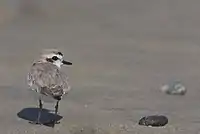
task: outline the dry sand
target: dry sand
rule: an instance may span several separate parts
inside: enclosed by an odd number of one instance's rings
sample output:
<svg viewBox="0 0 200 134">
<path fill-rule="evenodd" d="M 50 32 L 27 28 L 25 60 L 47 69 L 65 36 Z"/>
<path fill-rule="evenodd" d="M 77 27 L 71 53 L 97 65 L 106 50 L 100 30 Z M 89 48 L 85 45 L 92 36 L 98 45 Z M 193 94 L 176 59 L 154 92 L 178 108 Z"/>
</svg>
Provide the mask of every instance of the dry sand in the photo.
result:
<svg viewBox="0 0 200 134">
<path fill-rule="evenodd" d="M 199 38 L 200 34 L 200 8 L 199 10 L 200 1 L 196 0 L 177 0 L 175 1 L 153 0 L 68 0 L 62 1 L 44 0 L 41 4 L 41 14 L 28 15 L 26 14 L 17 15 L 17 17 L 8 23 L 7 20 L 0 28 L 0 59 L 1 63 L 0 68 L 0 133 L 3 134 L 51 134 L 55 133 L 60 134 L 79 134 L 83 133 L 88 134 L 137 134 L 196 134 L 200 133 L 200 92 L 199 88 L 200 76 L 200 42 Z M 71 85 L 73 89 L 71 93 L 62 100 L 59 112 L 62 117 L 61 124 L 56 125 L 55 129 L 45 126 L 35 126 L 28 123 L 28 121 L 18 117 L 17 115 L 21 110 L 37 106 L 37 102 L 32 97 L 28 91 L 25 81 L 28 70 L 32 62 L 43 48 L 51 48 L 53 47 L 59 48 L 64 52 L 66 59 L 73 62 L 73 67 L 68 67 L 64 69 L 69 75 Z M 159 91 L 159 87 L 163 84 L 172 79 L 180 79 L 188 89 L 186 96 L 171 96 L 163 94 Z M 169 118 L 169 123 L 165 127 L 159 128 L 150 128 L 137 125 L 138 120 L 143 116 L 152 114 L 163 114 Z M 47 104 L 45 108 L 53 108 L 53 105 Z"/>
</svg>

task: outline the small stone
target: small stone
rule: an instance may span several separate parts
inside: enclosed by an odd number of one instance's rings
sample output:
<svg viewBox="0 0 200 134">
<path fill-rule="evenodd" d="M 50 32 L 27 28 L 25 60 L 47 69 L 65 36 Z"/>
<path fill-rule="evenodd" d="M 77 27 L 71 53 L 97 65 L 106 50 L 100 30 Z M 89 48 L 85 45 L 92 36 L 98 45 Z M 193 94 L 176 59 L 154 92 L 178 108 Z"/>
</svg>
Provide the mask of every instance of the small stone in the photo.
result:
<svg viewBox="0 0 200 134">
<path fill-rule="evenodd" d="M 168 118 L 162 115 L 154 115 L 150 116 L 147 116 L 143 117 L 140 119 L 138 124 L 140 125 L 149 126 L 156 127 L 165 126 L 168 122 Z"/>
<path fill-rule="evenodd" d="M 167 93 L 165 94 L 176 95 L 185 95 L 187 91 L 186 87 L 179 81 L 173 81 L 171 82 L 167 83 L 169 84 L 164 85 L 161 87 L 161 91 Z"/>
</svg>

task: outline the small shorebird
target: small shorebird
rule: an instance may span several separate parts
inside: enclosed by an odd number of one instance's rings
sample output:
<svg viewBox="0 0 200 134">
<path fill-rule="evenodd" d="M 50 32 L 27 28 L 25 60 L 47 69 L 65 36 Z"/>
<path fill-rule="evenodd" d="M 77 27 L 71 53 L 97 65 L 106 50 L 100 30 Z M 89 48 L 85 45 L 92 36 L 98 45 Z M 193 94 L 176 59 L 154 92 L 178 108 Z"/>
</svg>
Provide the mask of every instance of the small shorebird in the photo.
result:
<svg viewBox="0 0 200 134">
<path fill-rule="evenodd" d="M 67 61 L 63 60 L 64 55 L 59 51 L 54 49 L 48 49 L 50 50 L 45 50 L 39 59 L 40 60 L 35 61 L 31 67 L 30 71 L 28 74 L 27 82 L 30 88 L 38 93 L 39 105 L 40 110 L 39 111 L 38 116 L 36 121 L 33 121 L 30 123 L 35 124 L 41 124 L 40 120 L 42 108 L 43 108 L 43 102 L 45 97 L 52 99 L 55 103 L 56 101 L 55 110 L 55 116 L 57 115 L 59 102 L 64 94 L 66 94 L 70 91 L 70 87 L 68 84 L 67 77 L 64 73 L 60 71 L 60 69 L 63 64 L 66 65 L 72 65 L 72 63 Z M 55 124 L 59 123 L 54 118 L 54 120 L 50 122 L 53 122 L 55 126 Z"/>
</svg>

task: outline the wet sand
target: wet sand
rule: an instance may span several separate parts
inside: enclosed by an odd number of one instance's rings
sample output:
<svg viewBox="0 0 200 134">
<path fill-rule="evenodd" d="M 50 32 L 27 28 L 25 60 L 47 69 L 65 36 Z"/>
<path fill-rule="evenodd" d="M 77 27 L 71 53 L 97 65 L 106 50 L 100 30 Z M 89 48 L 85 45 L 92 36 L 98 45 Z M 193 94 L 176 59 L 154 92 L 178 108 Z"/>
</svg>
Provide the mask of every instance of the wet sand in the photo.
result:
<svg viewBox="0 0 200 134">
<path fill-rule="evenodd" d="M 184 0 L 170 1 L 150 0 L 87 0 L 83 1 L 77 0 L 57 1 L 56 3 L 52 0 L 46 1 L 41 2 L 41 14 L 16 14 L 15 18 L 8 21 L 0 26 L 0 59 L 1 63 L 0 70 L 0 132 L 3 134 L 21 134 L 25 133 L 48 134 L 58 133 L 65 134 L 69 133 L 76 134 L 86 133 L 89 134 L 122 134 L 126 133 L 149 134 L 194 134 L 200 132 L 200 107 L 199 98 L 200 92 L 199 88 L 200 74 L 200 50 L 199 1 L 195 0 L 188 1 Z M 18 117 L 17 114 L 24 109 L 37 107 L 37 103 L 27 89 L 25 81 L 28 70 L 34 60 L 43 48 L 55 48 L 55 47 L 63 51 L 66 59 L 72 61 L 73 66 L 62 69 L 68 73 L 73 91 L 61 101 L 59 112 L 62 117 L 61 124 L 56 125 L 55 129 L 45 126 L 35 126 L 28 123 L 28 121 Z M 159 91 L 160 86 L 173 79 L 180 79 L 188 89 L 186 96 L 173 96 L 167 95 Z M 159 128 L 151 128 L 137 125 L 140 117 L 153 114 L 161 114 L 169 117 L 169 123 L 165 127 Z M 45 108 L 54 109 L 53 104 L 45 104 Z M 83 126 L 84 131 L 80 132 Z M 96 128 L 100 129 L 96 132 Z"/>
</svg>

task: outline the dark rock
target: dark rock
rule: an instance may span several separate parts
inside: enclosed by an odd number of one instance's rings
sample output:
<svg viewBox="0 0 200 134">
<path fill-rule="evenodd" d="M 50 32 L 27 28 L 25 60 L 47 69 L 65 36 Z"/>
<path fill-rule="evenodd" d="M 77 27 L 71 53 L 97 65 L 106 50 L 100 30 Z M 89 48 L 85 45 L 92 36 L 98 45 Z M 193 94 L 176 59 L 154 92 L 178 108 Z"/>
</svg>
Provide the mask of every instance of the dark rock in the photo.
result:
<svg viewBox="0 0 200 134">
<path fill-rule="evenodd" d="M 144 117 L 139 120 L 139 125 L 150 126 L 158 127 L 161 126 L 165 126 L 168 122 L 168 118 L 162 115 L 151 115 L 153 116 L 148 116 Z"/>
</svg>

